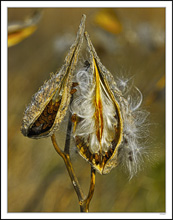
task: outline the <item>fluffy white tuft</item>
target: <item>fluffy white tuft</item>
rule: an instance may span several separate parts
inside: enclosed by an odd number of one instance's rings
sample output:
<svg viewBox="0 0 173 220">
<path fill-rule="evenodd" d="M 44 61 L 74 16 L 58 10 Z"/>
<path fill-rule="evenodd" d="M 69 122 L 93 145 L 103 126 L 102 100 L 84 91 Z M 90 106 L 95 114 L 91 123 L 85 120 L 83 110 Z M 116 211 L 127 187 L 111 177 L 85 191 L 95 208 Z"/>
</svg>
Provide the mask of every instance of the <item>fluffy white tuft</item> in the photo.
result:
<svg viewBox="0 0 173 220">
<path fill-rule="evenodd" d="M 142 167 L 142 163 L 143 163 L 147 153 L 145 144 L 145 140 L 148 136 L 148 125 L 146 124 L 146 120 L 149 114 L 148 112 L 141 109 L 140 108 L 143 99 L 142 94 L 138 88 L 133 86 L 129 90 L 128 87 L 130 85 L 123 83 L 124 87 L 122 87 L 122 83 L 120 79 L 121 84 L 117 86 L 120 88 L 123 94 L 125 90 L 129 92 L 126 92 L 126 99 L 124 98 L 122 99 L 122 103 L 120 103 L 122 111 L 123 121 L 123 134 L 124 142 L 121 144 L 119 154 L 119 161 L 121 161 L 124 166 L 128 169 L 130 177 L 130 180 Z"/>
<path fill-rule="evenodd" d="M 115 139 L 115 127 L 118 123 L 115 116 L 116 112 L 115 105 L 106 90 L 100 79 L 100 94 L 102 102 L 103 110 L 103 130 L 101 142 L 100 144 L 96 135 L 95 119 L 94 117 L 96 109 L 95 105 L 96 87 L 95 79 L 90 71 L 86 70 L 86 68 L 81 68 L 76 74 L 74 81 L 78 82 L 77 91 L 74 95 L 72 104 L 71 105 L 71 112 L 81 118 L 81 120 L 77 125 L 74 136 L 82 136 L 86 142 L 89 140 L 89 146 L 91 153 L 97 153 L 101 148 L 103 152 L 108 151 L 111 146 L 111 142 Z M 117 85 L 117 90 L 119 90 L 123 93 L 121 99 L 117 100 L 119 104 L 123 122 L 123 140 L 120 146 L 119 145 L 118 161 L 122 163 L 128 170 L 131 178 L 141 169 L 144 158 L 147 153 L 145 144 L 145 140 L 148 136 L 148 128 L 145 122 L 149 114 L 148 112 L 141 109 L 140 108 L 143 99 L 142 94 L 138 88 L 132 85 L 131 79 L 122 78 L 122 81 L 119 77 L 116 81 Z M 114 93 L 116 99 L 116 90 Z"/>
<path fill-rule="evenodd" d="M 104 88 L 104 87 L 101 82 L 101 85 L 100 94 L 102 102 L 103 112 L 103 132 L 101 142 L 100 144 L 96 136 L 96 131 L 95 120 L 94 115 L 96 110 L 95 105 L 95 100 L 96 88 L 95 83 L 93 83 L 94 78 L 90 77 L 90 76 L 88 72 L 84 70 L 80 70 L 76 75 L 76 79 L 79 85 L 78 90 L 74 99 L 71 106 L 71 111 L 73 114 L 77 114 L 78 117 L 82 118 L 82 121 L 78 123 L 74 136 L 82 136 L 87 140 L 89 136 L 90 145 L 89 143 L 90 150 L 92 153 L 96 153 L 100 150 L 106 152 L 110 147 L 113 140 L 115 136 L 115 131 L 114 127 L 117 123 L 117 122 L 114 116 L 115 116 L 116 110 L 115 112 L 115 107 L 113 102 Z"/>
</svg>

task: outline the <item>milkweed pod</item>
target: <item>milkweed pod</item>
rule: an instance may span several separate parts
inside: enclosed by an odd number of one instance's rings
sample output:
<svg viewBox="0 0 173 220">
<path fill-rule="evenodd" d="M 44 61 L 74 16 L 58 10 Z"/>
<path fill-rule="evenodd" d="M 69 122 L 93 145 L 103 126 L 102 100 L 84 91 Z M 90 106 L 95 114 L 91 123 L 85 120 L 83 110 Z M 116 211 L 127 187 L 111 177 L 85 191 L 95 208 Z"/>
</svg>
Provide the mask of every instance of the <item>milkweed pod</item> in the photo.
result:
<svg viewBox="0 0 173 220">
<path fill-rule="evenodd" d="M 70 101 L 71 95 L 72 79 L 74 70 L 76 66 L 78 59 L 79 51 L 80 51 L 83 40 L 85 25 L 85 20 L 87 16 L 83 15 L 79 28 L 76 39 L 74 43 L 71 47 L 65 59 L 65 63 L 61 68 L 59 72 L 51 76 L 51 78 L 41 86 L 36 94 L 32 98 L 31 103 L 27 107 L 24 113 L 23 121 L 22 122 L 21 131 L 23 135 L 32 138 L 41 138 L 51 136 L 59 126 L 63 119 L 65 115 Z"/>
<path fill-rule="evenodd" d="M 87 46 L 89 53 L 89 63 L 88 67 L 77 72 L 76 77 L 78 85 L 78 91 L 73 98 L 71 109 L 73 116 L 73 135 L 80 155 L 85 159 L 101 174 L 106 174 L 110 172 L 110 170 L 118 164 L 117 158 L 119 146 L 120 146 L 123 140 L 123 124 L 122 113 L 120 107 L 122 97 L 122 93 L 117 87 L 116 83 L 113 78 L 111 74 L 102 64 L 92 44 L 88 34 L 85 31 L 85 37 L 87 42 Z"/>
</svg>

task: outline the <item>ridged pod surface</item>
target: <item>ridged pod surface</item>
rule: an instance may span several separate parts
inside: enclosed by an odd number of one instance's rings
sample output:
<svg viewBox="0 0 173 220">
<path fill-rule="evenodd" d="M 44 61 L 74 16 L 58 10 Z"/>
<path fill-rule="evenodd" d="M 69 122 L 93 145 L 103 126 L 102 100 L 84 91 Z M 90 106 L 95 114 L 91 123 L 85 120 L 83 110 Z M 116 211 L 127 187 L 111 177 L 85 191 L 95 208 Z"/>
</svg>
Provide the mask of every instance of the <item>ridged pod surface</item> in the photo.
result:
<svg viewBox="0 0 173 220">
<path fill-rule="evenodd" d="M 101 62 L 89 37 L 88 33 L 85 31 L 85 36 L 87 43 L 87 51 L 89 54 L 88 60 L 84 62 L 85 66 L 78 70 L 76 74 L 76 81 L 78 85 L 76 88 L 77 91 L 74 95 L 71 107 L 73 127 L 73 136 L 80 155 L 87 161 L 101 174 L 106 174 L 110 172 L 112 168 L 116 167 L 119 163 L 119 162 L 124 160 L 130 172 L 131 177 L 137 172 L 138 159 L 141 154 L 141 149 L 138 143 L 136 132 L 139 121 L 144 121 L 146 117 L 142 111 L 136 112 L 142 101 L 142 97 L 140 91 L 136 88 L 138 94 L 138 98 L 133 100 L 130 95 L 128 99 L 124 97 L 119 85 L 114 79 L 112 75 Z M 139 120 L 135 118 L 138 114 L 139 115 L 145 118 Z"/>
<path fill-rule="evenodd" d="M 74 124 L 73 133 L 76 144 L 79 150 L 80 155 L 88 161 L 96 168 L 99 173 L 104 174 L 109 173 L 112 168 L 118 164 L 116 160 L 118 152 L 118 148 L 122 141 L 122 137 L 123 125 L 121 112 L 119 104 L 121 102 L 122 96 L 121 91 L 119 91 L 113 78 L 110 72 L 103 66 L 98 57 L 89 37 L 86 32 L 85 35 L 87 42 L 87 49 L 89 52 L 89 62 L 90 66 L 88 67 L 87 71 L 83 70 L 77 73 L 77 77 L 79 86 L 78 93 L 74 99 L 71 107 L 73 115 L 72 120 Z M 116 98 L 114 93 L 116 92 Z"/>
<path fill-rule="evenodd" d="M 61 68 L 59 72 L 51 76 L 51 78 L 47 81 L 39 88 L 38 92 L 33 95 L 31 102 L 26 108 L 23 118 L 22 122 L 21 131 L 25 136 L 32 138 L 37 138 L 35 139 L 51 136 L 58 128 L 65 115 L 70 102 L 71 94 L 73 73 L 75 69 L 78 59 L 79 52 L 83 41 L 84 32 L 85 28 L 85 20 L 87 16 L 83 15 L 79 28 L 76 39 L 74 43 L 71 47 L 65 59 L 65 63 Z"/>
</svg>

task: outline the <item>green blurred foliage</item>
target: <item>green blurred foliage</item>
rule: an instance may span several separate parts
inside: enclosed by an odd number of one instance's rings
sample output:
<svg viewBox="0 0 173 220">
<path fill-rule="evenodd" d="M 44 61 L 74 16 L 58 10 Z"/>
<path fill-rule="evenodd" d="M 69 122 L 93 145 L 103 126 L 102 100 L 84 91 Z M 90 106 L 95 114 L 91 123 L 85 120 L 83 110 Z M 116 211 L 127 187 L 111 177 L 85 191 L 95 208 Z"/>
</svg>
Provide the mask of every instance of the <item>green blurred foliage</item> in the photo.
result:
<svg viewBox="0 0 173 220">
<path fill-rule="evenodd" d="M 35 93 L 45 80 L 49 79 L 49 73 L 54 72 L 60 67 L 67 52 L 75 37 L 80 20 L 83 13 L 87 15 L 86 26 L 87 30 L 102 62 L 111 72 L 114 76 L 122 73 L 134 76 L 135 85 L 141 90 L 144 95 L 144 106 L 150 113 L 150 136 L 148 137 L 150 148 L 150 160 L 145 165 L 143 170 L 129 182 L 127 174 L 123 171 L 122 167 L 118 167 L 112 170 L 110 174 L 103 176 L 96 174 L 96 185 L 94 195 L 90 205 L 90 212 L 165 212 L 165 109 L 164 88 L 156 99 L 148 106 L 145 102 L 155 88 L 156 83 L 165 73 L 165 10 L 161 8 L 130 8 L 102 9 L 103 13 L 116 15 L 115 17 L 122 26 L 122 31 L 116 34 L 110 32 L 95 22 L 95 18 L 101 9 L 78 8 L 61 9 L 55 8 L 53 9 L 43 9 L 43 16 L 38 25 L 37 31 L 32 35 L 15 46 L 8 49 L 8 212 L 78 212 L 79 208 L 78 201 L 63 161 L 55 151 L 51 142 L 50 138 L 38 140 L 30 139 L 23 136 L 20 131 L 21 122 L 25 106 L 30 102 L 31 96 Z M 72 143 L 71 152 L 72 162 L 78 178 L 86 195 L 89 189 L 90 173 L 90 167 L 76 152 Z M 8 8 L 8 22 L 22 20 L 36 9 Z M 60 146 L 64 145 L 65 128 L 66 119 L 61 130 L 56 134 L 57 140 Z"/>
</svg>

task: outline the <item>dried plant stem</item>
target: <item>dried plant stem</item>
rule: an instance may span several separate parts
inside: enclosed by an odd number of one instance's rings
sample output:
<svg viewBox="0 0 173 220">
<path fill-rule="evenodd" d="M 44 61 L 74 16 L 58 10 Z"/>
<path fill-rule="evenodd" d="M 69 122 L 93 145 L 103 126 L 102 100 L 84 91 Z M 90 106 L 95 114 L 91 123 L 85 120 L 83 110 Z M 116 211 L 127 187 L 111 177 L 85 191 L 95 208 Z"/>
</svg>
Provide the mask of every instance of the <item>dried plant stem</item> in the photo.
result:
<svg viewBox="0 0 173 220">
<path fill-rule="evenodd" d="M 63 158 L 64 161 L 70 177 L 73 185 L 78 197 L 79 201 L 82 201 L 84 197 L 84 195 L 81 189 L 78 181 L 74 172 L 70 159 L 69 154 L 66 153 L 61 150 L 58 145 L 56 141 L 56 140 L 54 133 L 51 137 L 53 145 L 54 145 L 55 149 L 59 155 Z"/>
<path fill-rule="evenodd" d="M 62 157 L 64 161 L 70 177 L 72 183 L 78 197 L 80 207 L 80 211 L 83 212 L 88 212 L 89 210 L 89 205 L 92 198 L 94 192 L 95 182 L 95 170 L 92 166 L 91 169 L 91 179 L 89 192 L 87 198 L 84 195 L 79 183 L 76 176 L 73 168 L 72 165 L 69 154 L 69 147 L 70 141 L 67 141 L 68 136 L 66 139 L 66 141 L 65 150 L 63 151 L 60 149 L 56 141 L 56 140 L 54 133 L 51 137 L 52 142 L 54 147 L 58 154 Z M 69 134 L 71 133 L 67 132 L 67 136 L 71 135 Z M 72 127 L 71 126 L 70 127 L 68 123 L 68 128 Z"/>
<path fill-rule="evenodd" d="M 95 183 L 95 170 L 91 165 L 91 176 L 90 187 L 89 192 L 87 198 L 83 201 L 82 202 L 80 205 L 81 212 L 89 212 L 89 205 L 94 193 Z"/>
</svg>

